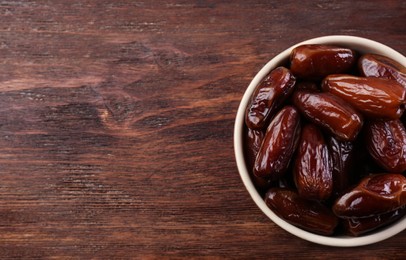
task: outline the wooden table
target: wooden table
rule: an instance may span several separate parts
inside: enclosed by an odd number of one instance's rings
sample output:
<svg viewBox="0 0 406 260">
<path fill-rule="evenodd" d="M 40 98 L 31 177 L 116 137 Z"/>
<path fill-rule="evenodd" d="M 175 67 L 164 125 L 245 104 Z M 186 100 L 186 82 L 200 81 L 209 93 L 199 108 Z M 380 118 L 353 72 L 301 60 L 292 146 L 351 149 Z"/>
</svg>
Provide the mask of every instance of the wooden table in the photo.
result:
<svg viewBox="0 0 406 260">
<path fill-rule="evenodd" d="M 385 258 L 405 258 L 406 232 L 374 245 L 358 248 L 332 248 L 318 245 L 296 238 L 275 225 L 257 208 L 240 180 L 233 153 L 233 124 L 239 102 L 250 80 L 269 59 L 292 44 L 317 36 L 337 34 L 356 35 L 379 41 L 406 54 L 406 6 L 404 1 L 204 1 L 163 1 L 97 0 L 68 1 L 12 0 L 0 2 L 0 241 L 0 258 L 71 258 L 75 259 L 178 258 L 301 258 L 325 259 L 334 257 Z"/>
</svg>

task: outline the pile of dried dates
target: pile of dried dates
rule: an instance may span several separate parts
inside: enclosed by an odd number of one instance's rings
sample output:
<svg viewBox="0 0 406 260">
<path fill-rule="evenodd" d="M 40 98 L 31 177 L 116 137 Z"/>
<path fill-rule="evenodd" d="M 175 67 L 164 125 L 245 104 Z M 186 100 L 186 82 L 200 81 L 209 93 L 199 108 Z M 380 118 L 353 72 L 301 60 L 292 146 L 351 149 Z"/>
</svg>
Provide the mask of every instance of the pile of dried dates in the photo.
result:
<svg viewBox="0 0 406 260">
<path fill-rule="evenodd" d="M 301 45 L 292 50 L 289 61 L 285 64 L 272 70 L 257 86 L 246 109 L 245 120 L 245 155 L 252 179 L 258 191 L 264 196 L 266 204 L 279 216 L 294 225 L 311 232 L 324 235 L 346 234 L 356 236 L 367 233 L 394 222 L 406 215 L 406 112 L 406 68 L 390 58 L 375 54 L 360 54 L 352 49 L 331 45 Z"/>
</svg>

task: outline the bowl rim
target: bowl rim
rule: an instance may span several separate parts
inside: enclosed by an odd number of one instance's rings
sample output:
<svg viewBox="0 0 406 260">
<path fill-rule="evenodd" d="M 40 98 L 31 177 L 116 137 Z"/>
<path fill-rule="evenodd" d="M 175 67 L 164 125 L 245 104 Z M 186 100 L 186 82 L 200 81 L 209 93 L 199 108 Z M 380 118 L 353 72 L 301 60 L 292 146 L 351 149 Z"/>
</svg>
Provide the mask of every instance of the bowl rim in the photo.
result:
<svg viewBox="0 0 406 260">
<path fill-rule="evenodd" d="M 252 80 L 245 92 L 238 108 L 234 128 L 234 149 L 237 166 L 240 176 L 251 197 L 264 214 L 270 218 L 273 222 L 286 231 L 298 237 L 311 242 L 323 245 L 341 247 L 351 247 L 367 245 L 379 242 L 394 236 L 406 229 L 406 216 L 394 223 L 377 232 L 358 237 L 342 236 L 330 237 L 312 233 L 299 228 L 287 222 L 275 214 L 267 205 L 254 186 L 248 172 L 244 157 L 243 144 L 244 120 L 246 107 L 256 86 L 270 71 L 288 58 L 292 49 L 303 44 L 336 44 L 364 52 L 369 52 L 387 56 L 397 61 L 406 67 L 406 59 L 402 54 L 387 46 L 376 41 L 361 37 L 346 35 L 330 35 L 310 39 L 298 43 L 292 46 L 278 54 L 265 64 Z"/>
</svg>

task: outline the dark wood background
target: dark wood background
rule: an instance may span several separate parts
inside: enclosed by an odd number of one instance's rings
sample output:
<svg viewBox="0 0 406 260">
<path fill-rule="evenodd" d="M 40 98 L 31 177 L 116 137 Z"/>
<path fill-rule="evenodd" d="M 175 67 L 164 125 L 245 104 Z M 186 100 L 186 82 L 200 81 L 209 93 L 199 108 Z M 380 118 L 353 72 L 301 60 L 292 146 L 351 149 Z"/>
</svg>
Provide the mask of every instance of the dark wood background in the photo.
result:
<svg viewBox="0 0 406 260">
<path fill-rule="evenodd" d="M 406 1 L 203 1 L 150 1 L 100 0 L 64 1 L 14 1 L 0 1 L 0 258 L 65 258 L 82 259 L 207 257 L 212 258 L 267 258 L 310 257 L 314 259 L 358 257 L 372 259 L 405 257 L 406 231 L 379 244 L 358 248 L 331 248 L 310 243 L 292 236 L 275 225 L 257 208 L 240 180 L 233 154 L 233 124 L 239 102 L 250 80 L 269 59 L 292 44 L 317 36 L 343 34 L 362 36 L 379 41 L 406 54 Z"/>
</svg>

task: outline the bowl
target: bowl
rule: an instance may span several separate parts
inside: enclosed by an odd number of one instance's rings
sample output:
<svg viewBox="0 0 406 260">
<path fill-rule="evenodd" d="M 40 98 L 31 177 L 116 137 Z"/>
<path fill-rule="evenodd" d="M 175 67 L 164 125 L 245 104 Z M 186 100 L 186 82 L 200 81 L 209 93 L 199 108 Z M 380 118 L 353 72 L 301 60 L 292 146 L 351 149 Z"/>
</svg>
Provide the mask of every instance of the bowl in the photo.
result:
<svg viewBox="0 0 406 260">
<path fill-rule="evenodd" d="M 291 50 L 297 46 L 304 44 L 332 44 L 350 48 L 362 53 L 372 53 L 384 55 L 398 62 L 406 67 L 406 59 L 402 54 L 383 44 L 369 39 L 354 36 L 334 35 L 310 39 L 299 43 L 290 47 L 277 55 L 268 62 L 256 75 L 251 82 L 246 90 L 240 103 L 236 117 L 234 131 L 234 149 L 238 170 L 242 180 L 251 197 L 264 214 L 270 218 L 277 225 L 288 232 L 298 237 L 308 241 L 323 245 L 341 247 L 352 247 L 366 245 L 381 241 L 391 237 L 401 232 L 406 229 L 406 216 L 392 224 L 376 231 L 376 232 L 357 237 L 343 236 L 325 236 L 316 234 L 306 231 L 291 224 L 279 217 L 266 205 L 264 200 L 255 187 L 250 177 L 244 156 L 243 144 L 244 122 L 245 111 L 255 88 L 264 77 L 273 69 L 279 65 L 284 64 L 288 61 Z"/>
</svg>

